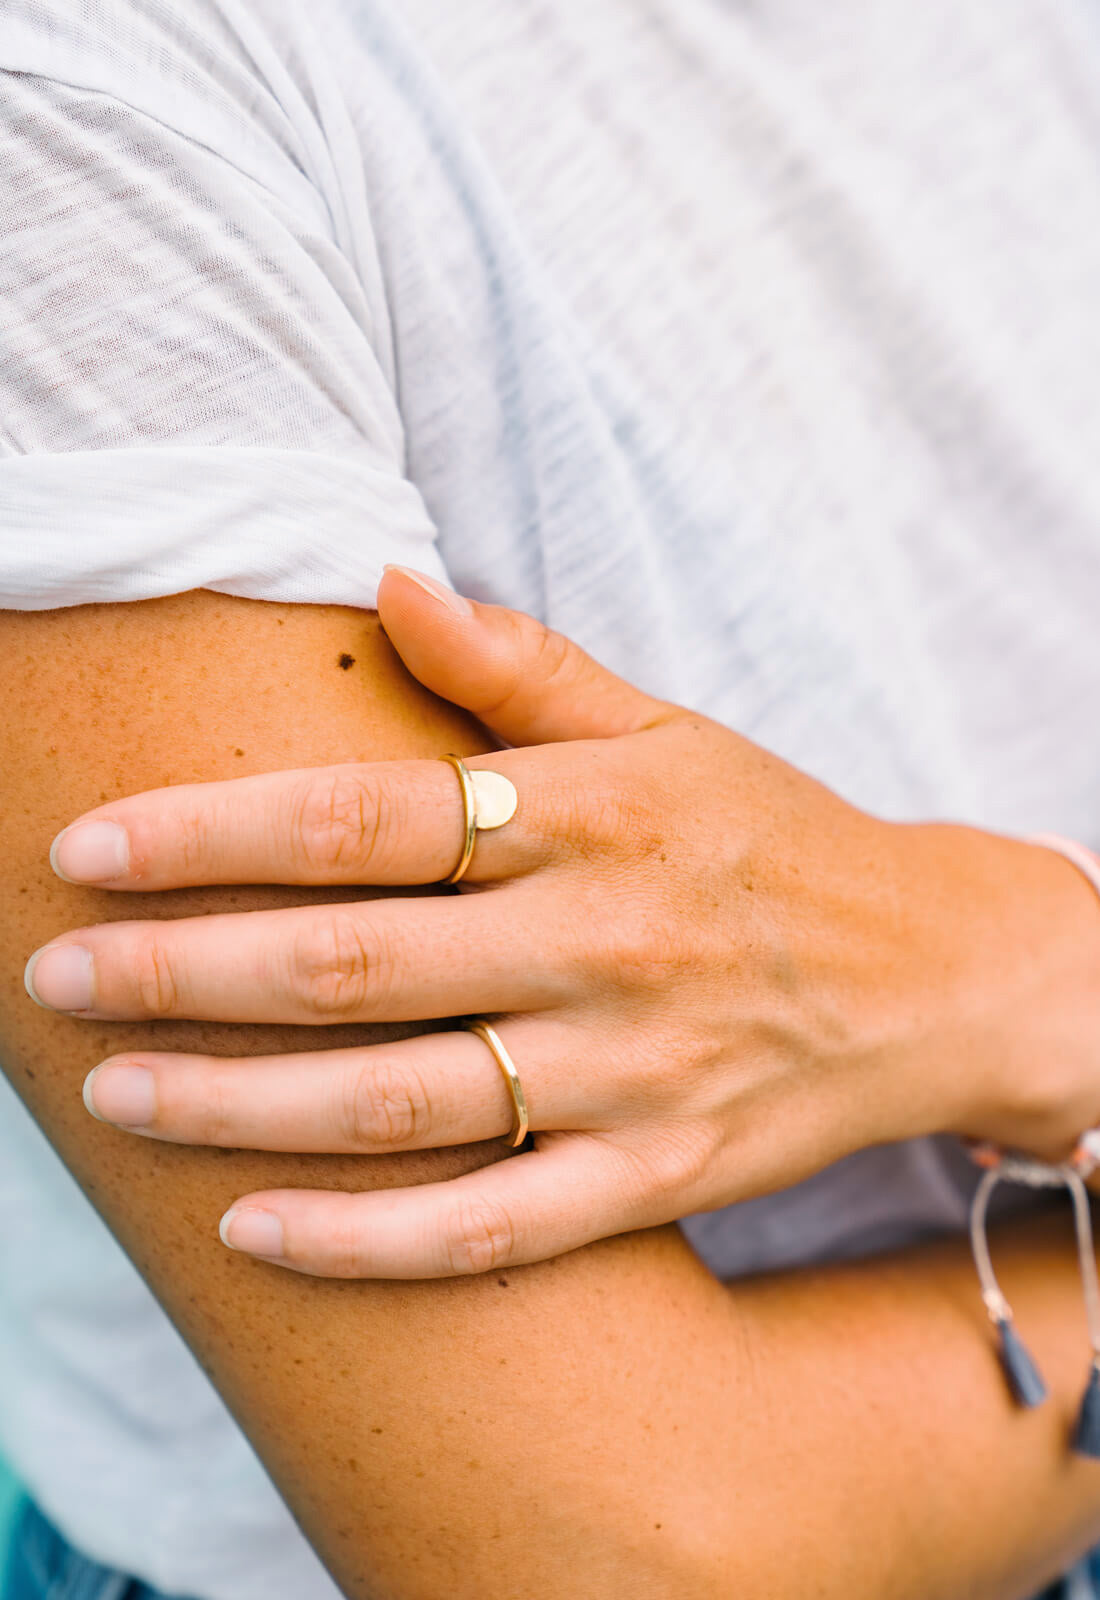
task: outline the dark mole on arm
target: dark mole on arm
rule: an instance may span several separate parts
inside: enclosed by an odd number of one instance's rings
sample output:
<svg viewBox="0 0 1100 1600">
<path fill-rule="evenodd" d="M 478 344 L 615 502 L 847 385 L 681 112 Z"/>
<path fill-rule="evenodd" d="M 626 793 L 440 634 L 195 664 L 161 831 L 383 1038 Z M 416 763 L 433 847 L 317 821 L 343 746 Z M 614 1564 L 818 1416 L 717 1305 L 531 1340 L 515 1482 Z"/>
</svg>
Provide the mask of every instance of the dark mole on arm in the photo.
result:
<svg viewBox="0 0 1100 1600">
<path fill-rule="evenodd" d="M 355 658 L 351 655 L 345 652 L 340 655 L 338 659 L 338 664 L 342 670 L 347 671 L 355 664 Z"/>
</svg>

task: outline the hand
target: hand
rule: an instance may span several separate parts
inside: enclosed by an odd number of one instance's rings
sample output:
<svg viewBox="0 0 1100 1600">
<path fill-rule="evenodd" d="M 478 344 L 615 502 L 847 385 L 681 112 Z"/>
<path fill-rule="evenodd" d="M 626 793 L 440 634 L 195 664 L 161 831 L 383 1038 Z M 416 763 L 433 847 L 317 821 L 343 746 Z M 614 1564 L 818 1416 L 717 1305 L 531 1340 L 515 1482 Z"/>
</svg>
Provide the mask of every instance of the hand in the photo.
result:
<svg viewBox="0 0 1100 1600">
<path fill-rule="evenodd" d="M 1051 853 L 964 828 L 897 826 L 877 821 L 723 725 L 638 692 L 525 615 L 442 596 L 427 582 L 392 569 L 382 582 L 378 606 L 390 640 L 419 681 L 475 714 L 512 748 L 468 763 L 506 773 L 520 794 L 515 819 L 479 837 L 462 893 L 86 928 L 51 942 L 28 963 L 28 987 L 38 1002 L 91 1019 L 186 1018 L 321 1024 L 490 1015 L 518 1066 L 529 1105 L 534 1148 L 450 1182 L 362 1195 L 281 1191 L 246 1196 L 222 1221 L 226 1243 L 317 1275 L 419 1278 L 481 1271 L 556 1255 L 590 1241 L 786 1186 L 855 1149 L 941 1129 L 1058 1150 L 1094 1117 L 1095 993 L 1100 931 L 1090 888 Z M 51 856 L 63 877 L 120 891 L 218 884 L 404 885 L 437 883 L 453 869 L 463 838 L 457 774 L 441 760 L 322 768 L 154 791 L 101 806 L 60 834 Z M 480 1039 L 458 1029 L 368 1048 L 237 1060 L 142 1052 L 108 1060 L 89 1077 L 85 1099 L 99 1117 L 148 1136 L 192 1144 L 368 1154 L 493 1139 L 508 1132 L 512 1108 L 499 1070 Z"/>
</svg>

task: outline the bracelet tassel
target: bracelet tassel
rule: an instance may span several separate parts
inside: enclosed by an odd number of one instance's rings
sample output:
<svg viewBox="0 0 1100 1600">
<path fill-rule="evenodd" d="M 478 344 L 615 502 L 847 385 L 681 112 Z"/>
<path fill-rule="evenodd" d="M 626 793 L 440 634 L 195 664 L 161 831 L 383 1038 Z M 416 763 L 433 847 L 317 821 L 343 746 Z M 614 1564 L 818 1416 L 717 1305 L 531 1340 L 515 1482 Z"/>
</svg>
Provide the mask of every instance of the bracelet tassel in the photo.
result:
<svg viewBox="0 0 1100 1600">
<path fill-rule="evenodd" d="M 998 1334 L 1001 1363 L 1016 1403 L 1027 1410 L 1038 1406 L 1047 1398 L 1048 1390 L 1037 1364 L 1017 1332 L 1012 1311 L 997 1281 L 988 1245 L 987 1214 L 990 1197 L 999 1181 L 1012 1181 L 1034 1188 L 1063 1187 L 1068 1190 L 1073 1204 L 1078 1257 L 1092 1352 L 1089 1374 L 1072 1437 L 1072 1449 L 1079 1455 L 1100 1461 L 1100 1296 L 1089 1197 L 1081 1172 L 1082 1154 L 1075 1153 L 1074 1162 L 1058 1166 L 989 1150 L 988 1146 L 977 1153 L 983 1165 L 993 1161 L 979 1183 L 971 1205 L 970 1228 L 972 1248 L 987 1312 Z"/>
</svg>

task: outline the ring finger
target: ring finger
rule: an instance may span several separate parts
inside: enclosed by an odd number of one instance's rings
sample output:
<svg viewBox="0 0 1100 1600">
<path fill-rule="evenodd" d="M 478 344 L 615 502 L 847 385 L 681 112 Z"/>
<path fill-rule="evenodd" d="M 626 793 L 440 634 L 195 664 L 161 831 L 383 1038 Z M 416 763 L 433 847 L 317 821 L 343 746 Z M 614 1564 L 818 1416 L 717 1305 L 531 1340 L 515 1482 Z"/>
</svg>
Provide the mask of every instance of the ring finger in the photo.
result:
<svg viewBox="0 0 1100 1600">
<path fill-rule="evenodd" d="M 180 1144 L 334 1154 L 380 1154 L 482 1141 L 505 1136 L 513 1130 L 514 1105 L 502 1073 L 484 1042 L 466 1029 L 362 1048 L 290 1055 L 235 1058 L 139 1052 L 109 1058 L 88 1074 L 84 1101 L 92 1114 L 125 1130 Z M 502 1024 L 501 1032 L 521 1074 L 532 1129 L 602 1126 L 585 1088 L 592 1078 L 571 1070 L 570 1047 L 576 1031 L 541 1021 L 518 1019 Z"/>
<path fill-rule="evenodd" d="M 46 1007 L 86 1018 L 121 1020 L 193 1019 L 230 1022 L 320 1025 L 377 1021 L 409 1021 L 476 1013 L 546 1009 L 560 999 L 565 979 L 552 954 L 555 945 L 540 898 L 537 922 L 519 886 L 502 893 L 386 900 L 142 922 L 104 924 L 66 935 L 33 954 L 24 979 L 31 997 Z M 531 947 L 531 926 L 540 927 L 540 960 L 519 960 L 516 953 Z"/>
</svg>

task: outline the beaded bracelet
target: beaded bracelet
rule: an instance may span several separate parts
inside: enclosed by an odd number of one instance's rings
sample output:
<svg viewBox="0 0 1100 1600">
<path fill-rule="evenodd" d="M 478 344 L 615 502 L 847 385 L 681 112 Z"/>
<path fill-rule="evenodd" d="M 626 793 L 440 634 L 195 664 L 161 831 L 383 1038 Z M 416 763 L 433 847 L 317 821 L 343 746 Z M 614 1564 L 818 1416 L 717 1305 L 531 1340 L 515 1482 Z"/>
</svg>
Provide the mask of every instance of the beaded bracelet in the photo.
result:
<svg viewBox="0 0 1100 1600">
<path fill-rule="evenodd" d="M 1047 1389 L 1039 1369 L 1016 1330 L 1013 1312 L 997 1281 L 990 1254 L 986 1222 L 990 1198 L 999 1181 L 1013 1182 L 1034 1189 L 1063 1187 L 1068 1190 L 1073 1203 L 1076 1238 L 1092 1356 L 1089 1373 L 1071 1444 L 1075 1453 L 1100 1460 L 1100 1296 L 1087 1179 L 1100 1165 L 1100 1128 L 1092 1128 L 1082 1135 L 1068 1160 L 1060 1164 L 1045 1163 L 986 1142 L 970 1145 L 971 1158 L 985 1170 L 974 1195 L 970 1215 L 971 1244 L 986 1310 L 998 1336 L 1000 1358 L 1012 1393 L 1019 1406 L 1031 1409 L 1046 1400 Z M 1100 859 L 1076 841 L 1042 833 L 1027 840 L 1060 853 L 1076 866 L 1100 895 Z"/>
</svg>

